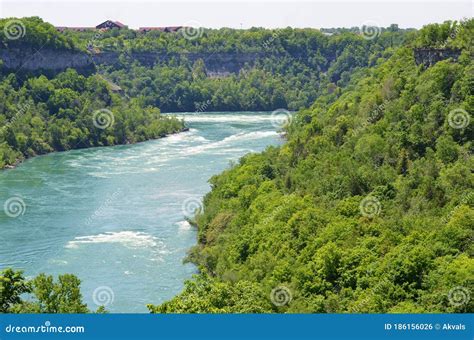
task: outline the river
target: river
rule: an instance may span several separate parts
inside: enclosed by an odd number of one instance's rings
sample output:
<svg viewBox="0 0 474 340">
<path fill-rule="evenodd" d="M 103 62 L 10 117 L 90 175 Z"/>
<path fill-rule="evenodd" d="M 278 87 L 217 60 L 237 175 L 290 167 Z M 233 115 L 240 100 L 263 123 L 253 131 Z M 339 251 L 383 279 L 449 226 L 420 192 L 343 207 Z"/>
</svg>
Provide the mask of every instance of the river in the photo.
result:
<svg viewBox="0 0 474 340">
<path fill-rule="evenodd" d="M 181 292 L 185 280 L 190 278 L 196 271 L 195 265 L 182 263 L 188 249 L 196 243 L 196 231 L 184 218 L 201 205 L 203 195 L 210 190 L 208 179 L 226 168 L 246 153 L 262 151 L 268 145 L 276 145 L 282 142 L 270 113 L 258 112 L 227 113 L 182 114 L 190 131 L 147 142 L 131 145 L 87 149 L 56 153 L 30 159 L 11 170 L 0 171 L 0 269 L 7 267 L 24 270 L 26 276 L 31 277 L 42 272 L 49 274 L 73 273 L 81 279 L 84 300 L 90 309 L 95 310 L 98 304 L 105 304 L 108 311 L 115 312 L 147 312 L 146 303 L 160 304 Z"/>
</svg>

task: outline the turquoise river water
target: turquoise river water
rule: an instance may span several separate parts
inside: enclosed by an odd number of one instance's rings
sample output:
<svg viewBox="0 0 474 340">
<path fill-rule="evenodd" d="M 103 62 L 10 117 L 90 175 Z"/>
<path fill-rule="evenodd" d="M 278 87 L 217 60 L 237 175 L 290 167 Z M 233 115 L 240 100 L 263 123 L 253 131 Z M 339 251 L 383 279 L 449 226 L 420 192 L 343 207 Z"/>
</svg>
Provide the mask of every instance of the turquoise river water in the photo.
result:
<svg viewBox="0 0 474 340">
<path fill-rule="evenodd" d="M 132 145 L 77 150 L 51 154 L 27 160 L 15 169 L 0 171 L 0 269 L 11 267 L 24 270 L 28 277 L 44 272 L 50 274 L 73 273 L 81 279 L 83 297 L 89 308 L 94 310 L 103 303 L 110 312 L 147 312 L 146 303 L 160 304 L 182 291 L 184 281 L 197 271 L 193 264 L 182 264 L 187 250 L 196 243 L 196 230 L 184 220 L 201 204 L 203 195 L 210 190 L 208 179 L 228 167 L 231 161 L 236 161 L 246 153 L 260 151 L 270 145 L 282 143 L 269 113 L 257 112 L 233 113 L 182 114 L 190 131 L 160 139 Z"/>
</svg>

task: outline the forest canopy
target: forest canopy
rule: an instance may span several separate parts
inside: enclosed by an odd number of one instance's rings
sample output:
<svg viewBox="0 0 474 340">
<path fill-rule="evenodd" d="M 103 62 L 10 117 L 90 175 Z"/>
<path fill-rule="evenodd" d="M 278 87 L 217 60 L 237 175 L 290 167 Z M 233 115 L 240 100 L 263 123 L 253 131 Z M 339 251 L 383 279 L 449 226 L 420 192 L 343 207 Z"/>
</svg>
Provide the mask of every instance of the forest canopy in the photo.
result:
<svg viewBox="0 0 474 340">
<path fill-rule="evenodd" d="M 349 84 L 338 92 L 328 91 L 319 97 L 311 107 L 298 112 L 286 129 L 288 142 L 280 148 L 271 147 L 263 153 L 247 155 L 235 166 L 211 179 L 212 191 L 205 197 L 203 209 L 196 217 L 200 243 L 190 251 L 188 259 L 199 266 L 200 274 L 187 283 L 183 292 L 169 301 L 149 308 L 153 313 L 246 313 L 250 312 L 307 313 L 395 313 L 474 312 L 474 302 L 469 297 L 473 287 L 474 177 L 473 141 L 474 129 L 470 121 L 474 103 L 474 70 L 472 45 L 464 37 L 474 37 L 471 20 L 455 44 L 463 50 L 458 60 L 443 60 L 430 67 L 416 64 L 410 47 L 401 47 L 390 57 L 376 65 L 353 73 Z M 431 25 L 420 31 L 418 38 L 424 41 L 445 26 Z M 428 42 L 439 42 L 437 36 Z"/>
<path fill-rule="evenodd" d="M 16 74 L 5 69 L 0 79 L 0 169 L 26 158 L 47 152 L 139 142 L 184 130 L 184 123 L 160 111 L 198 111 L 203 102 L 206 110 L 271 110 L 279 108 L 298 110 L 284 129 L 286 144 L 243 157 L 238 164 L 209 179 L 212 187 L 194 221 L 198 231 L 198 244 L 190 250 L 187 260 L 197 264 L 200 273 L 186 283 L 183 293 L 160 305 L 147 306 L 152 313 L 397 313 L 474 312 L 474 299 L 469 298 L 473 288 L 474 174 L 472 113 L 474 105 L 473 20 L 428 25 L 419 31 L 403 30 L 394 25 L 367 40 L 358 31 L 333 29 L 323 32 L 307 29 L 202 30 L 200 38 L 191 40 L 179 34 L 112 29 L 93 39 L 93 32 L 59 32 L 39 18 L 21 19 L 30 34 L 15 42 L 1 37 L 2 48 L 44 45 L 54 49 L 75 49 L 90 53 L 91 38 L 95 49 L 123 53 L 118 64 L 98 67 L 96 73 L 84 76 L 71 68 L 53 76 Z M 80 281 L 72 274 L 61 275 L 57 281 L 44 274 L 27 281 L 21 272 L 6 268 L 0 274 L 0 312 L 88 312 L 79 290 Z M 215 77 L 208 74 L 204 60 L 192 62 L 184 56 L 146 66 L 125 57 L 131 53 L 151 50 L 172 53 L 208 51 L 238 53 L 258 51 L 263 46 L 271 52 L 235 74 Z M 414 52 L 418 48 L 433 52 L 454 51 L 454 57 L 431 58 L 429 63 L 417 63 Z M 0 33 L 6 23 L 0 19 Z M 112 89 L 117 83 L 123 92 Z"/>
</svg>

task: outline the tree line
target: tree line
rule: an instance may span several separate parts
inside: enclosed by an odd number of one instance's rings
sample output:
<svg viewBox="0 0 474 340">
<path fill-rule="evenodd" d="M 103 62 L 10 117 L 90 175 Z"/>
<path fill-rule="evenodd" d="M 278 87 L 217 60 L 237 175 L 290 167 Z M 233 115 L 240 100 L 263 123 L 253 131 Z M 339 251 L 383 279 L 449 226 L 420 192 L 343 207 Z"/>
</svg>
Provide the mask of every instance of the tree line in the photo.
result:
<svg viewBox="0 0 474 340">
<path fill-rule="evenodd" d="M 277 95 L 275 101 L 284 99 L 288 104 L 304 95 L 314 99 L 311 105 L 298 111 L 284 130 L 288 139 L 285 145 L 243 157 L 238 164 L 211 179 L 212 191 L 205 197 L 203 209 L 197 213 L 194 223 L 198 229 L 198 243 L 189 253 L 188 260 L 199 265 L 200 273 L 187 282 L 183 293 L 160 305 L 148 305 L 152 313 L 271 313 L 377 312 L 383 313 L 474 312 L 472 293 L 474 210 L 473 139 L 474 133 L 471 120 L 474 102 L 474 72 L 472 39 L 474 20 L 429 25 L 419 31 L 403 33 L 384 31 L 388 45 L 369 42 L 349 31 L 329 37 L 314 33 L 333 51 L 318 54 L 333 53 L 337 57 L 329 61 L 262 61 L 245 76 L 251 80 L 248 90 L 267 88 L 274 94 L 280 84 L 272 76 L 295 74 L 292 84 L 301 89 L 308 83 L 315 87 L 290 96 Z M 148 69 L 133 63 L 122 65 L 129 73 L 113 68 L 104 71 L 125 87 L 131 99 L 123 98 L 109 89 L 106 81 L 96 75 L 84 77 L 71 70 L 50 79 L 41 76 L 20 80 L 14 75 L 6 75 L 1 81 L 0 127 L 6 127 L 0 136 L 0 164 L 11 164 L 17 157 L 54 150 L 139 141 L 183 128 L 179 121 L 161 116 L 150 104 L 175 103 L 188 97 L 183 81 L 192 88 L 195 77 L 202 88 L 214 86 L 200 63 L 191 65 L 186 61 L 175 61 Z M 27 281 L 21 272 L 6 268 L 0 275 L 0 312 L 87 312 L 79 290 L 80 281 L 73 275 L 60 276 L 57 282 L 44 274 Z M 432 47 L 447 46 L 461 50 L 458 60 L 443 60 L 430 67 L 416 64 L 412 50 L 414 46 Z M 214 100 L 215 107 L 230 107 L 236 91 L 246 86 L 236 74 L 228 80 L 224 99 Z M 95 110 L 106 107 L 116 115 L 113 129 L 95 129 L 92 119 Z M 116 47 L 135 43 L 130 33 L 111 30 L 104 40 Z M 153 33 L 142 38 L 162 43 L 177 39 L 176 50 L 183 47 L 179 44 L 199 49 L 199 43 Z M 224 33 L 242 38 L 241 50 L 253 44 L 248 36 L 265 33 L 256 28 L 255 32 Z M 281 46 L 314 46 L 310 37 L 293 44 L 281 40 Z M 214 40 L 218 50 L 229 43 L 208 34 L 206 45 Z M 257 103 L 256 95 L 245 92 L 239 100 Z M 179 108 L 186 108 L 198 99 L 190 99 Z M 149 86 L 159 93 L 146 93 Z M 289 83 L 279 89 L 285 94 Z M 193 93 L 189 98 L 205 99 Z M 403 39 L 397 46 L 396 37 Z M 162 94 L 157 88 L 167 88 Z"/>
</svg>

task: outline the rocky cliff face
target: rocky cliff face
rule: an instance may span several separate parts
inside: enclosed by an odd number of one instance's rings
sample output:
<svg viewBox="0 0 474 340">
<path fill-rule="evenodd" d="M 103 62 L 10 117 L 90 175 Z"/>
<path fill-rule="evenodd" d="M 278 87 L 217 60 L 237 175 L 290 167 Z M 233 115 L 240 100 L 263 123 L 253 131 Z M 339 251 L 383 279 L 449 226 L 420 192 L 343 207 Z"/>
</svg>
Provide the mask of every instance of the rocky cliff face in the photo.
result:
<svg viewBox="0 0 474 340">
<path fill-rule="evenodd" d="M 440 61 L 451 58 L 454 60 L 457 60 L 460 54 L 460 50 L 447 49 L 423 48 L 415 48 L 414 51 L 415 60 L 417 64 L 422 64 L 427 67 L 431 66 Z"/>
<path fill-rule="evenodd" d="M 30 48 L 22 48 L 8 49 L 2 48 L 0 51 L 0 59 L 3 60 L 3 68 L 15 72 L 44 72 L 55 73 L 63 71 L 68 68 L 73 68 L 82 73 L 94 71 L 97 65 L 118 65 L 120 62 L 120 54 L 117 52 L 105 52 L 90 54 L 84 52 L 74 51 L 45 49 L 37 50 Z M 237 73 L 247 64 L 252 65 L 260 58 L 269 56 L 272 54 L 264 52 L 242 53 L 196 53 L 166 54 L 158 52 L 137 52 L 124 56 L 130 60 L 136 60 L 142 64 L 148 66 L 152 66 L 158 62 L 170 60 L 173 58 L 186 58 L 193 63 L 199 59 L 203 60 L 209 76 L 225 76 L 233 73 Z M 298 58 L 302 56 L 294 56 Z"/>
<path fill-rule="evenodd" d="M 0 51 L 0 58 L 3 62 L 3 68 L 16 73 L 33 72 L 44 71 L 52 73 L 60 72 L 72 67 L 81 73 L 94 71 L 95 67 L 92 58 L 86 53 L 75 51 L 62 50 L 42 49 L 38 50 L 31 48 L 11 48 L 7 49 L 3 48 Z"/>
<path fill-rule="evenodd" d="M 146 66 L 152 66 L 157 63 L 174 59 L 186 58 L 192 63 L 200 59 L 204 62 L 208 74 L 212 76 L 227 75 L 233 73 L 237 73 L 247 64 L 252 65 L 260 58 L 272 55 L 264 52 L 228 53 L 182 53 L 166 54 L 158 52 L 137 52 L 125 55 L 125 58 L 135 60 Z M 116 52 L 103 52 L 92 55 L 93 60 L 97 65 L 102 64 L 111 65 L 118 64 L 120 54 Z"/>
</svg>

